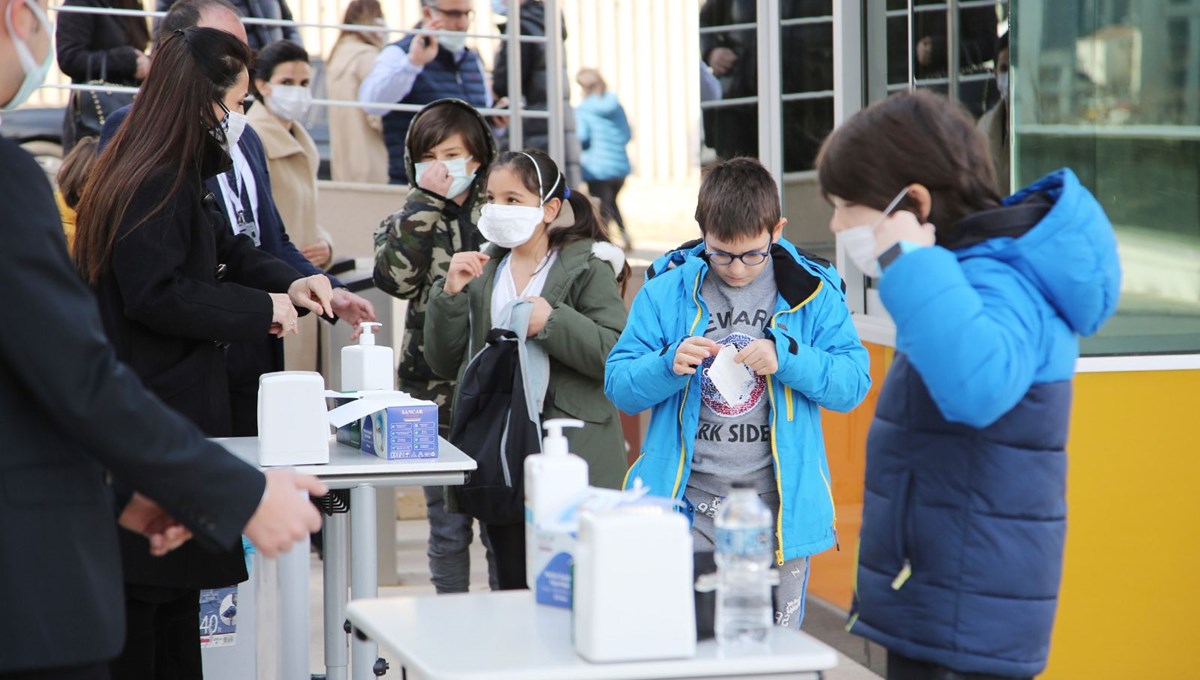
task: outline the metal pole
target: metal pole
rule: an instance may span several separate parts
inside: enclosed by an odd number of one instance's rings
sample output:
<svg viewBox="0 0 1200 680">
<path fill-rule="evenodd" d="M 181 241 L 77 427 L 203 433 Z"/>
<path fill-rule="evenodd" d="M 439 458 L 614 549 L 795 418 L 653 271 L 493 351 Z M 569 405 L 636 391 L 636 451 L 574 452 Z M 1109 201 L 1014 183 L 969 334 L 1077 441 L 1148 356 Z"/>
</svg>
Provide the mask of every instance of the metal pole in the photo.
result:
<svg viewBox="0 0 1200 680">
<path fill-rule="evenodd" d="M 915 31 L 915 16 L 913 0 L 907 0 L 908 42 L 907 46 L 908 50 L 908 88 L 910 92 L 916 90 L 916 75 L 915 54 L 916 50 Z"/>
<path fill-rule="evenodd" d="M 376 515 L 376 489 L 368 484 L 362 484 L 351 489 L 350 513 L 351 517 L 351 543 L 354 547 L 352 562 L 351 599 L 375 598 L 377 594 Z M 378 656 L 377 645 L 374 641 L 360 640 L 356 636 L 352 641 L 352 677 L 356 680 L 371 680 L 375 677 L 373 670 Z"/>
<path fill-rule="evenodd" d="M 834 101 L 834 125 L 839 125 L 864 106 L 864 97 L 863 20 L 862 3 L 858 0 L 836 0 L 833 7 L 834 71 L 833 97 Z"/>
<path fill-rule="evenodd" d="M 521 113 L 522 104 L 520 36 L 520 0 L 508 0 L 507 38 L 506 51 L 507 49 L 509 113 L 508 121 L 509 149 L 516 152 L 524 148 L 523 125 Z"/>
<path fill-rule="evenodd" d="M 947 0 L 947 57 L 948 79 L 948 97 L 954 101 L 959 101 L 960 49 L 960 34 L 958 0 Z"/>
<path fill-rule="evenodd" d="M 309 642 L 310 634 L 309 623 L 310 609 L 309 580 L 310 542 L 307 535 L 295 543 L 289 551 L 278 557 L 279 580 L 281 597 L 279 607 L 281 624 L 282 676 L 283 680 L 302 680 L 310 677 L 309 662 Z M 299 492 L 307 503 L 308 497 L 306 492 Z"/>
<path fill-rule="evenodd" d="M 549 137 L 548 152 L 552 159 L 565 171 L 565 132 L 563 92 L 563 76 L 564 72 L 563 57 L 562 19 L 558 0 L 545 0 L 546 11 L 549 16 L 546 52 L 547 109 L 549 113 L 548 130 Z"/>
<path fill-rule="evenodd" d="M 757 14 L 758 22 L 757 36 L 758 86 L 759 159 L 775 178 L 781 195 L 783 171 L 782 146 L 782 101 L 780 26 L 779 0 L 758 0 Z"/>
<path fill-rule="evenodd" d="M 324 644 L 326 673 L 327 680 L 346 680 L 349 661 L 348 641 L 344 628 L 346 604 L 348 595 L 347 566 L 348 551 L 347 540 L 348 513 L 336 512 L 324 519 L 324 620 L 325 640 Z"/>
</svg>

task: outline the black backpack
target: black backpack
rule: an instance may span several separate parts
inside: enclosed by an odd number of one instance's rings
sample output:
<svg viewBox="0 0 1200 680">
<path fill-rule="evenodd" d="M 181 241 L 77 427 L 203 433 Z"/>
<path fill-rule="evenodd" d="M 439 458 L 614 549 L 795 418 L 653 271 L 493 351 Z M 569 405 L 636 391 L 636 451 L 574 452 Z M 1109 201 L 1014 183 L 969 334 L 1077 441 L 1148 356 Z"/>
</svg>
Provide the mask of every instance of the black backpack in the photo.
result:
<svg viewBox="0 0 1200 680">
<path fill-rule="evenodd" d="M 472 358 L 459 384 L 459 394 L 454 411 L 449 441 L 476 461 L 478 467 L 463 485 L 454 489 L 458 499 L 458 510 L 489 524 L 511 524 L 524 522 L 523 475 L 525 457 L 541 451 L 541 440 L 537 414 L 529 414 L 520 362 L 518 335 L 510 330 L 495 327 L 488 333 L 486 346 Z"/>
</svg>

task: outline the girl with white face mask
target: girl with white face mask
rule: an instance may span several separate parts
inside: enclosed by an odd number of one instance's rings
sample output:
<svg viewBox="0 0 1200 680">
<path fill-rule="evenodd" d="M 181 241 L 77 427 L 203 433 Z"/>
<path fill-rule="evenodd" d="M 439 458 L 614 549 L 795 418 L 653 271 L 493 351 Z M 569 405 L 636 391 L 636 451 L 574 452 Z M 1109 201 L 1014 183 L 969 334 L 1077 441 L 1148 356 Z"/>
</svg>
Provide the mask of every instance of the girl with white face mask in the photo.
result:
<svg viewBox="0 0 1200 680">
<path fill-rule="evenodd" d="M 452 257 L 445 278 L 431 293 L 425 327 L 425 357 L 434 371 L 445 379 L 459 379 L 473 355 L 483 349 L 487 332 L 501 320 L 496 316 L 513 301 L 522 300 L 531 305 L 526 335 L 529 344 L 545 352 L 545 381 L 527 380 L 526 386 L 541 405 L 541 420 L 568 416 L 585 421 L 585 429 L 571 435 L 571 450 L 588 461 L 591 485 L 619 489 L 625 470 L 623 439 L 616 410 L 602 392 L 605 360 L 625 324 L 626 312 L 619 283 L 628 272 L 622 251 L 611 243 L 588 198 L 568 187 L 556 164 L 541 151 L 503 153 L 489 169 L 486 182 L 486 202 L 479 223 L 480 234 L 490 242 L 479 252 L 459 252 Z M 487 524 L 501 590 L 526 586 L 523 524 Z M 531 358 L 521 371 L 539 375 L 538 360 Z"/>
</svg>

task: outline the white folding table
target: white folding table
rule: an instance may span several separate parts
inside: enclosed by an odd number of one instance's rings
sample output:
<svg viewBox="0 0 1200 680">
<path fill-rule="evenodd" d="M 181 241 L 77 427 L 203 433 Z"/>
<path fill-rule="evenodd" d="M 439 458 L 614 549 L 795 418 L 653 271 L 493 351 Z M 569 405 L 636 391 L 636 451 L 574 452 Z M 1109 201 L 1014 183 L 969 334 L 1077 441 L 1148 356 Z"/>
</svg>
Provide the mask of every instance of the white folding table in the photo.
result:
<svg viewBox="0 0 1200 680">
<path fill-rule="evenodd" d="M 385 460 L 331 440 L 329 464 L 294 466 L 294 471 L 319 477 L 330 489 L 351 489 L 350 513 L 336 513 L 325 518 L 323 577 L 324 581 L 325 661 L 328 680 L 347 680 L 346 609 L 347 574 L 346 557 L 351 544 L 355 549 L 349 586 L 352 599 L 376 598 L 378 586 L 376 543 L 376 487 L 461 485 L 469 472 L 476 468 L 476 462 L 444 439 L 439 438 L 439 456 L 435 459 L 413 460 Z M 286 680 L 309 679 L 309 542 L 307 537 L 279 558 L 282 677 Z M 353 680 L 370 680 L 374 678 L 373 668 L 378 655 L 376 643 L 355 638 L 351 642 Z M 247 463 L 258 466 L 258 439 L 254 437 L 214 439 Z M 347 520 L 351 533 L 347 535 Z"/>
<path fill-rule="evenodd" d="M 836 651 L 804 633 L 775 628 L 764 648 L 734 651 L 719 649 L 714 640 L 699 642 L 696 656 L 691 659 L 592 664 L 573 652 L 570 611 L 537 604 L 529 591 L 502 592 L 358 600 L 351 602 L 346 611 L 352 626 L 397 656 L 409 680 L 601 680 L 733 678 L 749 679 L 816 678 L 837 664 Z"/>
</svg>

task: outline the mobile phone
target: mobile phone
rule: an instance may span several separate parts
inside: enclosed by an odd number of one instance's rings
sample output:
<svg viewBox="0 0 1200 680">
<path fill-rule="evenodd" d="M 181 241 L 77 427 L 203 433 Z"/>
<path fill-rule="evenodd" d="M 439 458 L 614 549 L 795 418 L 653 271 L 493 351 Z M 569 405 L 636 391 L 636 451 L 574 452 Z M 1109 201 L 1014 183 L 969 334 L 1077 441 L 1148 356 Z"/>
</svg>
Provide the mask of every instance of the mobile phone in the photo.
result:
<svg viewBox="0 0 1200 680">
<path fill-rule="evenodd" d="M 421 38 L 423 47 L 428 48 L 431 44 L 431 40 L 429 36 L 422 36 Z"/>
</svg>

